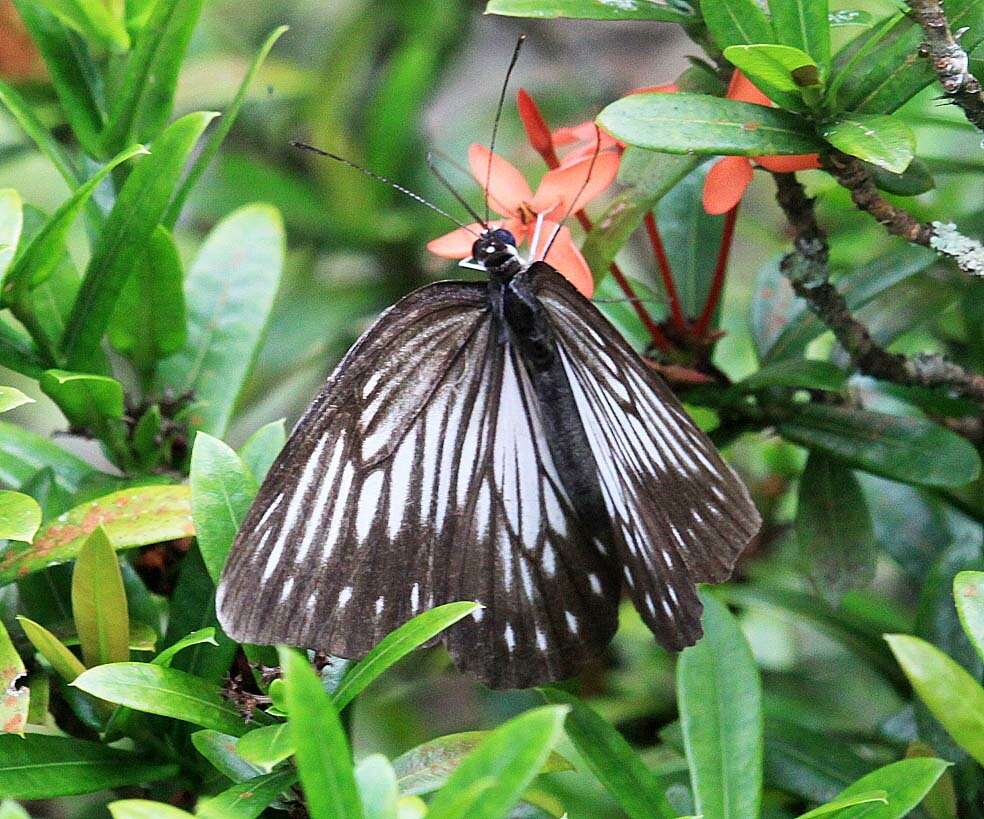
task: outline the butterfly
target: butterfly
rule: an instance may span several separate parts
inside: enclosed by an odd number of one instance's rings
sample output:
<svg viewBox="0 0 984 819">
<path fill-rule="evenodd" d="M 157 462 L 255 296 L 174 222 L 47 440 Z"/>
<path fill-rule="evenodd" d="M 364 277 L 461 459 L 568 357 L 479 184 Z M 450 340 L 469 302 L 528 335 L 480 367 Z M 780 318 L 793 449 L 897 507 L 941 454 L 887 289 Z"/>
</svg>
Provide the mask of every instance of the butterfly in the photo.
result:
<svg viewBox="0 0 984 819">
<path fill-rule="evenodd" d="M 237 535 L 218 590 L 216 611 L 224 629 L 239 642 L 294 644 L 349 658 L 362 656 L 392 630 L 427 608 L 457 600 L 475 600 L 484 605 L 441 636 L 456 666 L 495 688 L 526 687 L 571 676 L 602 652 L 616 630 L 623 586 L 660 644 L 678 651 L 701 636 L 698 581 L 723 582 L 761 521 L 744 485 L 666 386 L 599 311 L 547 262 L 522 260 L 508 230 L 487 228 L 476 239 L 468 265 L 486 271 L 488 282 L 447 281 L 424 286 L 389 308 L 352 347 L 297 424 L 262 486 Z"/>
</svg>

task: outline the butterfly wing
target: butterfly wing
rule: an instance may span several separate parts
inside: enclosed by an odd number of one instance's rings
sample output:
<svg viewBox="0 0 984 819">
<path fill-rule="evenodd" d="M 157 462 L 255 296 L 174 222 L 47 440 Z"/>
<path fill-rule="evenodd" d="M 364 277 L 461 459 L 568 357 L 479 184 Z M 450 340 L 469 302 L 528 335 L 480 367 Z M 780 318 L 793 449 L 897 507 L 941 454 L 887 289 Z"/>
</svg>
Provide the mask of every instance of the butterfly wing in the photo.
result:
<svg viewBox="0 0 984 819">
<path fill-rule="evenodd" d="M 546 308 L 579 413 L 597 463 L 602 490 L 613 527 L 615 553 L 636 608 L 662 643 L 673 650 L 692 644 L 699 638 L 701 605 L 696 595 L 695 582 L 720 582 L 730 577 L 738 557 L 759 528 L 762 521 L 742 481 L 719 455 L 711 441 L 694 425 L 670 390 L 593 305 L 548 265 L 536 264 L 528 272 L 535 293 Z"/>
<path fill-rule="evenodd" d="M 220 622 L 233 638 L 255 644 L 285 643 L 322 649 L 345 658 L 362 656 L 387 633 L 426 608 L 456 600 L 478 600 L 486 607 L 450 629 L 444 639 L 456 664 L 495 687 L 518 687 L 570 676 L 607 643 L 615 629 L 618 582 L 598 550 L 579 533 L 574 514 L 549 455 L 527 375 L 492 318 L 485 284 L 442 283 L 417 290 L 385 313 L 352 348 L 301 419 L 267 477 L 238 534 L 220 584 L 217 602 Z"/>
</svg>

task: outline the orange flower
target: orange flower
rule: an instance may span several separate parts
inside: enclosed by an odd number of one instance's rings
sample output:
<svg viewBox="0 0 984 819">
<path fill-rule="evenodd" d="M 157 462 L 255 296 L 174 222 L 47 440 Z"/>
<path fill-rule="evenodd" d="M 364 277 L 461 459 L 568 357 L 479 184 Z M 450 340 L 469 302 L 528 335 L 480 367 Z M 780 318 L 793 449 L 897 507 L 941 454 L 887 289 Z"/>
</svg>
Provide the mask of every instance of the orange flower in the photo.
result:
<svg viewBox="0 0 984 819">
<path fill-rule="evenodd" d="M 579 211 L 613 182 L 618 171 L 618 154 L 607 151 L 549 171 L 542 178 L 535 194 L 519 170 L 506 160 L 476 143 L 469 148 L 469 164 L 473 176 L 484 186 L 488 175 L 487 195 L 490 208 L 505 218 L 489 222 L 489 228 L 503 227 L 514 235 L 519 246 L 528 241 L 531 245 L 531 261 L 540 258 L 548 242 L 556 235 L 545 260 L 554 267 L 588 298 L 593 294 L 593 280 L 590 269 L 574 242 L 569 229 L 557 222 L 568 214 Z M 470 259 L 474 241 L 484 228 L 480 223 L 475 223 L 428 242 L 427 249 L 444 259 Z M 491 156 L 491 173 L 487 173 Z"/>
<path fill-rule="evenodd" d="M 706 212 L 713 215 L 723 214 L 737 206 L 752 179 L 753 171 L 753 162 L 770 171 L 785 172 L 820 168 L 818 154 L 749 157 L 743 156 L 724 156 L 712 165 L 706 177 L 703 193 L 703 204 Z M 725 98 L 771 107 L 773 103 L 736 68 L 733 75 Z"/>
</svg>

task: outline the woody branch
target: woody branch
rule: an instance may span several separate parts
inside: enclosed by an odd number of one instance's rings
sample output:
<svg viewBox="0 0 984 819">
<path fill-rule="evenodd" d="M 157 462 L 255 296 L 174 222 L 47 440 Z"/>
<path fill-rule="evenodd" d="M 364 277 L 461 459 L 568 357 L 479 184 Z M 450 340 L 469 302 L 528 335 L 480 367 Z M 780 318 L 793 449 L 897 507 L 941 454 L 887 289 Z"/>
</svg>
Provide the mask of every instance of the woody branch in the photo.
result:
<svg viewBox="0 0 984 819">
<path fill-rule="evenodd" d="M 940 0 L 909 0 L 911 15 L 922 28 L 926 36 L 924 51 L 932 61 L 932 65 L 947 97 L 963 110 L 968 120 L 984 132 L 984 91 L 979 80 L 970 72 L 968 55 L 958 42 L 961 32 L 952 32 Z"/>
<path fill-rule="evenodd" d="M 795 251 L 787 255 L 781 262 L 781 270 L 791 283 L 795 291 L 834 334 L 861 373 L 905 386 L 942 387 L 984 404 L 984 376 L 970 372 L 936 353 L 909 357 L 887 351 L 872 338 L 866 326 L 854 317 L 840 291 L 829 281 L 828 262 L 829 249 L 826 234 L 817 222 L 812 199 L 806 196 L 804 189 L 793 173 L 773 173 L 777 189 L 776 198 L 794 232 Z"/>
</svg>

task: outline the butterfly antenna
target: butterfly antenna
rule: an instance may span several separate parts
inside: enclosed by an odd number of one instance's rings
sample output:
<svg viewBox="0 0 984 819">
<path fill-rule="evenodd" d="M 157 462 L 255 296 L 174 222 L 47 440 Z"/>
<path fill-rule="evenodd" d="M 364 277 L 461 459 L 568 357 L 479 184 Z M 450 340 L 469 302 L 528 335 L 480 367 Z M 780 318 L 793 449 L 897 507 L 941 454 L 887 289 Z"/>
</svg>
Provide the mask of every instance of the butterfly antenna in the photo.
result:
<svg viewBox="0 0 984 819">
<path fill-rule="evenodd" d="M 558 236 L 563 225 L 571 215 L 576 205 L 578 200 L 585 190 L 591 179 L 596 162 L 600 153 L 601 140 L 600 139 L 600 130 L 597 124 L 595 124 L 596 138 L 596 144 L 586 176 L 576 195 L 572 200 L 566 212 L 563 217 L 558 223 L 545 247 L 542 257 L 544 261 Z"/>
<path fill-rule="evenodd" d="M 527 34 L 519 34 L 504 80 L 499 97 L 491 137 L 484 190 L 485 208 L 485 218 L 482 223 L 488 223 L 490 209 L 488 192 L 491 175 L 493 154 L 498 130 L 510 78 L 517 63 L 521 49 L 526 39 Z"/>
<path fill-rule="evenodd" d="M 429 152 L 426 159 L 429 169 L 437 179 L 465 209 L 468 213 L 476 222 L 480 223 L 485 230 L 489 229 L 486 218 L 484 221 L 475 210 L 453 186 L 447 178 L 436 166 L 433 153 Z"/>
<path fill-rule="evenodd" d="M 386 184 L 404 195 L 443 216 L 459 227 L 467 230 L 477 237 L 477 233 L 466 225 L 441 208 L 427 200 L 418 194 L 382 175 L 374 172 L 346 158 L 301 141 L 295 140 L 290 143 L 294 147 L 337 161 L 360 172 L 373 180 Z"/>
</svg>

